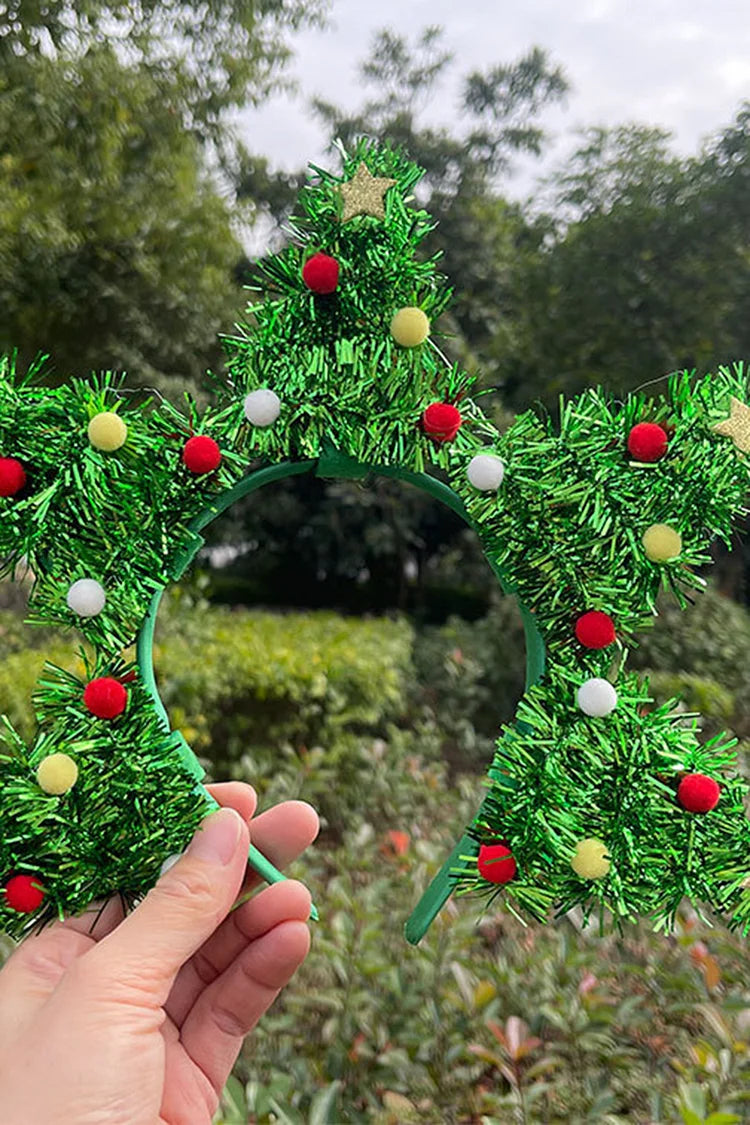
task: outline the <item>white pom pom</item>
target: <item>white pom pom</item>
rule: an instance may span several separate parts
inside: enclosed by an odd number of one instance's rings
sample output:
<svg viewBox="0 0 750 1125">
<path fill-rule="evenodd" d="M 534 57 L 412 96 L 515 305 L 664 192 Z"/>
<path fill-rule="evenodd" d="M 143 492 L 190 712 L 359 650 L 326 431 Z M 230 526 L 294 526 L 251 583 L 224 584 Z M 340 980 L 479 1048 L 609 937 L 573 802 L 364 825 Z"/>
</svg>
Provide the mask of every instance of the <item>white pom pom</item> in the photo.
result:
<svg viewBox="0 0 750 1125">
<path fill-rule="evenodd" d="M 591 678 L 583 683 L 578 690 L 577 701 L 579 708 L 586 714 L 593 717 L 604 717 L 613 711 L 617 704 L 617 692 L 610 682 L 601 678 Z"/>
<path fill-rule="evenodd" d="M 178 853 L 170 856 L 162 863 L 160 870 L 160 877 L 163 877 L 182 857 L 182 853 Z"/>
<path fill-rule="evenodd" d="M 100 583 L 92 579 L 79 579 L 70 586 L 66 599 L 68 607 L 80 616 L 85 617 L 92 617 L 98 615 L 102 610 L 105 604 L 106 598 L 105 590 Z"/>
<path fill-rule="evenodd" d="M 467 474 L 469 481 L 475 488 L 485 491 L 492 491 L 498 489 L 504 477 L 505 465 L 499 457 L 491 454 L 478 454 L 472 458 L 467 468 Z"/>
<path fill-rule="evenodd" d="M 264 427 L 272 425 L 278 418 L 281 407 L 280 399 L 270 388 L 261 388 L 248 394 L 244 401 L 244 411 L 247 418 L 253 425 Z"/>
</svg>

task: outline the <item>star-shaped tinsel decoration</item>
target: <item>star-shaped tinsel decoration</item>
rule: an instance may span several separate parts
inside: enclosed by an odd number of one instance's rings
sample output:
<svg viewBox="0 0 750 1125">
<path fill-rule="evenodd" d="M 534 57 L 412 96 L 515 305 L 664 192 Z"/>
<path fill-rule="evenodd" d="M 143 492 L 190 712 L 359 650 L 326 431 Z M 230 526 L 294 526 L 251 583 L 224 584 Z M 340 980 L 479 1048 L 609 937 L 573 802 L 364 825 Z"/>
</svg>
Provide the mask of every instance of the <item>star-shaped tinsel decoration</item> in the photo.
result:
<svg viewBox="0 0 750 1125">
<path fill-rule="evenodd" d="M 730 417 L 712 427 L 715 432 L 731 438 L 738 449 L 745 453 L 750 453 L 750 408 L 732 395 L 730 402 Z"/>
<path fill-rule="evenodd" d="M 343 202 L 342 223 L 359 214 L 367 215 L 383 220 L 385 216 L 384 197 L 386 191 L 398 182 L 394 179 L 373 176 L 363 161 L 359 165 L 352 179 L 340 185 L 339 191 Z"/>
</svg>

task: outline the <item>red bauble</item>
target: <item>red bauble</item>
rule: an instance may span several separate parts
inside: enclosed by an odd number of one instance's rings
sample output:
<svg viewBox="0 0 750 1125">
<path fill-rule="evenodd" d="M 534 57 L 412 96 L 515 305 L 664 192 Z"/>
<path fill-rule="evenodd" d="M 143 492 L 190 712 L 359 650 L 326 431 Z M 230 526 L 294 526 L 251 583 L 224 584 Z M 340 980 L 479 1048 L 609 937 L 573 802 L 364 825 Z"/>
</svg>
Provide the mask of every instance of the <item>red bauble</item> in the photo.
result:
<svg viewBox="0 0 750 1125">
<path fill-rule="evenodd" d="M 449 442 L 455 438 L 462 423 L 462 419 L 460 413 L 456 407 L 449 403 L 440 402 L 432 404 L 426 408 L 422 416 L 422 425 L 424 432 L 438 442 Z"/>
<path fill-rule="evenodd" d="M 498 884 L 504 884 L 513 880 L 517 872 L 517 865 L 511 851 L 505 844 L 499 843 L 481 845 L 477 862 L 479 873 L 485 880 Z"/>
<path fill-rule="evenodd" d="M 659 424 L 645 422 L 634 425 L 629 434 L 627 444 L 628 451 L 634 459 L 643 462 L 656 462 L 666 453 L 668 444 L 668 435 Z"/>
<path fill-rule="evenodd" d="M 21 463 L 14 458 L 2 458 L 0 460 L 0 497 L 8 497 L 16 494 L 23 488 L 26 482 L 26 474 Z"/>
<path fill-rule="evenodd" d="M 183 449 L 182 456 L 183 463 L 192 473 L 203 474 L 213 471 L 218 468 L 221 461 L 221 452 L 217 443 L 210 437 L 206 435 L 197 435 L 190 438 L 186 443 Z"/>
<path fill-rule="evenodd" d="M 597 611 L 589 611 L 578 618 L 575 627 L 575 636 L 584 647 L 591 649 L 601 649 L 613 644 L 616 638 L 614 623 L 607 613 Z"/>
<path fill-rule="evenodd" d="M 338 285 L 339 273 L 339 264 L 336 259 L 319 251 L 307 260 L 302 270 L 302 277 L 307 288 L 317 295 L 326 295 L 335 291 Z"/>
<path fill-rule="evenodd" d="M 44 890 L 40 888 L 40 880 L 34 876 L 20 873 L 9 880 L 4 889 L 6 904 L 12 909 L 20 913 L 30 913 L 37 909 L 44 900 Z"/>
<path fill-rule="evenodd" d="M 105 719 L 115 718 L 124 711 L 127 701 L 127 691 L 121 682 L 111 677 L 101 677 L 87 683 L 84 693 L 84 703 L 88 710 L 98 718 Z"/>
<path fill-rule="evenodd" d="M 710 811 L 717 805 L 720 798 L 720 786 L 714 779 L 699 773 L 685 775 L 680 782 L 677 792 L 678 801 L 688 811 L 702 813 Z"/>
</svg>

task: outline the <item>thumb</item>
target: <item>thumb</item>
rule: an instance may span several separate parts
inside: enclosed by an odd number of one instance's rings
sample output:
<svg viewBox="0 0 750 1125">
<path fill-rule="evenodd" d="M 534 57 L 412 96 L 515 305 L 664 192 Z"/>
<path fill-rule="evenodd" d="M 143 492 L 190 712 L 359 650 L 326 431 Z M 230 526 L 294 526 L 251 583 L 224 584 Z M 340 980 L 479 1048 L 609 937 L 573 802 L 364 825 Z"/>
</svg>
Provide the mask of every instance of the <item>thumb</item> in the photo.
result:
<svg viewBox="0 0 750 1125">
<path fill-rule="evenodd" d="M 89 969 L 100 970 L 102 981 L 132 988 L 142 996 L 145 989 L 156 1006 L 165 1004 L 178 970 L 207 940 L 230 911 L 242 884 L 248 858 L 249 832 L 244 821 L 233 808 L 223 808 L 204 819 L 183 856 L 165 873 L 139 906 L 85 956 Z"/>
</svg>

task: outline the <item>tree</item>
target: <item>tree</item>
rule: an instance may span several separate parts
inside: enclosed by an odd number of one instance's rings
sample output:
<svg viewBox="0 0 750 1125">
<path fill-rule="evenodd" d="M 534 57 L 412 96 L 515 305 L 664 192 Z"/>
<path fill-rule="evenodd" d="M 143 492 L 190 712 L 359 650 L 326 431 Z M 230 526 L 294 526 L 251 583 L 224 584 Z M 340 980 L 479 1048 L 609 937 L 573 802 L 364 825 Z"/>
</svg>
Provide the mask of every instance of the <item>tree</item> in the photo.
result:
<svg viewBox="0 0 750 1125">
<path fill-rule="evenodd" d="M 50 56 L 77 62 L 100 43 L 108 44 L 122 62 L 147 74 L 161 86 L 163 98 L 178 109 L 184 125 L 196 131 L 202 139 L 212 139 L 222 149 L 227 139 L 224 117 L 228 109 L 259 102 L 283 81 L 283 68 L 290 55 L 287 34 L 305 24 L 322 23 L 328 0 L 185 0 L 50 0 L 42 5 L 36 0 L 8 0 L 0 5 L 0 74 L 11 75 L 29 58 Z"/>
<path fill-rule="evenodd" d="M 206 367 L 220 361 L 217 332 L 235 319 L 238 302 L 236 267 L 243 251 L 234 232 L 244 208 L 232 207 L 220 171 L 234 160 L 235 137 L 227 119 L 230 109 L 259 100 L 283 82 L 289 34 L 305 23 L 321 22 L 327 0 L 211 0 L 200 4 L 183 0 L 115 0 L 102 4 L 87 0 L 10 0 L 0 5 L 0 348 L 19 347 L 22 361 L 47 350 L 58 378 L 103 364 L 129 371 L 133 380 L 159 386 L 167 379 L 195 390 Z"/>
<path fill-rule="evenodd" d="M 516 274 L 518 352 L 505 365 L 502 389 L 508 404 L 521 406 L 538 397 L 552 406 L 560 393 L 569 394 L 602 382 L 620 392 L 681 367 L 710 369 L 743 353 L 741 334 L 733 326 L 740 308 L 738 296 L 747 273 L 747 231 L 742 238 L 718 170 L 718 149 L 704 157 L 680 159 L 672 152 L 667 131 L 636 125 L 585 130 L 582 144 L 548 184 L 548 213 L 538 223 L 537 248 Z"/>
<path fill-rule="evenodd" d="M 706 143 L 699 158 L 697 170 L 701 187 L 699 221 L 714 246 L 720 245 L 725 256 L 720 275 L 732 294 L 724 328 L 728 345 L 739 355 L 750 355 L 750 319 L 747 314 L 750 303 L 750 102 L 746 101 L 740 106 L 733 122 Z"/>
<path fill-rule="evenodd" d="M 24 60 L 25 84 L 10 86 L 0 75 L 0 280 L 0 350 L 18 347 L 22 361 L 46 351 L 59 378 L 106 366 L 128 371 L 136 382 L 159 386 L 166 380 L 195 388 L 206 367 L 221 358 L 215 334 L 233 318 L 238 301 L 230 270 L 241 254 L 228 204 L 204 170 L 198 142 L 184 128 L 156 82 L 146 72 L 123 66 L 107 44 L 92 48 L 76 63 L 38 56 Z"/>
<path fill-rule="evenodd" d="M 359 67 L 363 84 L 374 88 L 375 94 L 353 113 L 316 98 L 312 106 L 332 137 L 339 137 L 346 146 L 363 133 L 386 137 L 405 148 L 426 172 L 419 191 L 431 208 L 446 212 L 457 198 L 496 186 L 496 178 L 510 169 L 513 156 L 520 151 L 540 155 L 546 136 L 537 119 L 546 106 L 562 99 L 570 88 L 561 68 L 552 65 L 546 52 L 535 46 L 517 61 L 463 75 L 456 115 L 461 125 L 455 131 L 425 125 L 421 120 L 423 110 L 446 77 L 455 57 L 442 46 L 443 31 L 438 27 L 425 28 L 411 49 L 405 38 L 385 29 L 375 35 L 370 56 Z"/>
</svg>

